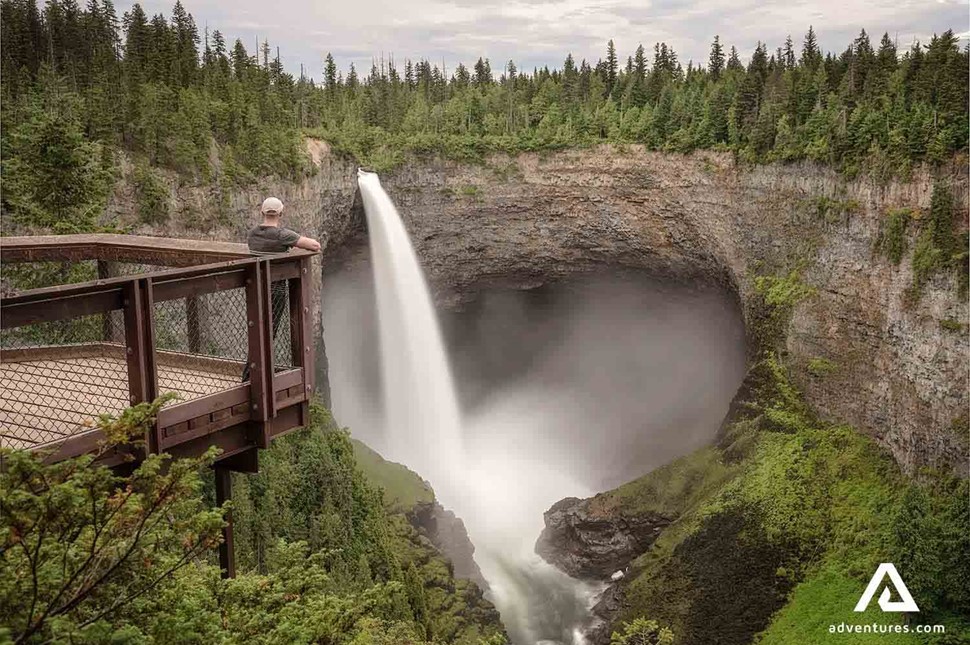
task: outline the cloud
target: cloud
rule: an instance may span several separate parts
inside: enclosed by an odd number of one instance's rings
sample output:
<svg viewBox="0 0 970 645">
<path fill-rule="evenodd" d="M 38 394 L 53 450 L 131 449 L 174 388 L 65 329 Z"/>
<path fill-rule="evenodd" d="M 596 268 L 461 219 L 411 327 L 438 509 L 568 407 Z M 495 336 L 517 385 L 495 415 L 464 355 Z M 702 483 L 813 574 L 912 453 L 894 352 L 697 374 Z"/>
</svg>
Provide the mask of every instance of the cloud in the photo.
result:
<svg viewBox="0 0 970 645">
<path fill-rule="evenodd" d="M 622 61 L 641 43 L 651 52 L 654 43 L 662 41 L 675 49 L 682 61 L 706 61 L 712 36 L 719 33 L 723 44 L 736 46 L 745 59 L 760 39 L 773 51 L 789 34 L 799 46 L 809 24 L 814 26 L 824 50 L 842 51 L 863 27 L 875 41 L 886 31 L 904 47 L 916 40 L 924 41 L 950 27 L 966 41 L 970 30 L 970 0 L 770 0 L 508 0 L 360 0 L 353 2 L 330 0 L 234 0 L 182 0 L 201 28 L 220 29 L 230 39 L 240 38 L 249 49 L 264 38 L 279 46 L 285 68 L 298 74 L 302 63 L 308 75 L 319 78 L 325 53 L 331 52 L 344 72 L 352 62 L 366 70 L 374 58 L 393 56 L 397 60 L 428 58 L 453 70 L 460 61 L 469 65 L 482 56 L 490 59 L 497 70 L 510 58 L 522 69 L 560 65 L 566 54 L 593 62 L 605 56 L 606 42 L 614 38 Z M 174 0 L 148 0 L 142 3 L 147 13 L 170 13 Z M 132 2 L 118 2 L 119 12 L 129 9 Z"/>
</svg>

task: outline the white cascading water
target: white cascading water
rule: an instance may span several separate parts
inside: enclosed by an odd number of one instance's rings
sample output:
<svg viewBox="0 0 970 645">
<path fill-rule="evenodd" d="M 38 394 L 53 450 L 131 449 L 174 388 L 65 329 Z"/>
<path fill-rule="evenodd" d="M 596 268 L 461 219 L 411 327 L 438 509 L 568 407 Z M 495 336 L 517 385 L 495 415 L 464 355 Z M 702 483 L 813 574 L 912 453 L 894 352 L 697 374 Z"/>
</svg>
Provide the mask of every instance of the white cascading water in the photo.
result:
<svg viewBox="0 0 970 645">
<path fill-rule="evenodd" d="M 358 180 L 368 224 L 378 310 L 384 392 L 385 425 L 395 428 L 389 435 L 388 447 L 394 458 L 414 468 L 422 466 L 421 474 L 439 486 L 448 484 L 453 472 L 452 461 L 462 452 L 459 406 L 437 319 L 423 274 L 405 228 L 392 202 L 381 186 L 377 174 L 359 171 Z"/>
<path fill-rule="evenodd" d="M 587 496 L 593 492 L 579 487 L 563 472 L 543 468 L 537 459 L 524 463 L 511 456 L 506 442 L 520 424 L 555 424 L 533 405 L 506 404 L 468 421 L 462 418 L 440 329 L 426 281 L 402 220 L 376 174 L 360 170 L 357 178 L 367 218 L 377 300 L 381 367 L 384 395 L 385 457 L 403 463 L 430 480 L 439 501 L 463 519 L 476 550 L 476 560 L 491 588 L 491 596 L 514 643 L 521 645 L 543 642 L 579 645 L 584 642 L 580 630 L 590 617 L 589 608 L 599 589 L 574 580 L 543 561 L 534 552 L 534 544 L 542 527 L 542 511 L 566 495 Z M 465 446 L 463 428 L 476 440 Z M 502 437 L 504 441 L 488 441 L 489 437 Z"/>
</svg>

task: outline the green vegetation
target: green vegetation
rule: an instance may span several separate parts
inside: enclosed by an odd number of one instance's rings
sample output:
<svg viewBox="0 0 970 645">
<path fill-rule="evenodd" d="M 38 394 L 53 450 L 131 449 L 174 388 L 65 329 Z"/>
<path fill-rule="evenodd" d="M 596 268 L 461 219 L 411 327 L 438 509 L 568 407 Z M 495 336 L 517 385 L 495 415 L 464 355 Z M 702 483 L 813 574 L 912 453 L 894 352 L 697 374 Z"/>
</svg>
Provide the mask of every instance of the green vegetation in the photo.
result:
<svg viewBox="0 0 970 645">
<path fill-rule="evenodd" d="M 912 263 L 913 269 L 913 282 L 906 295 L 910 301 L 917 301 L 921 295 L 924 285 L 935 275 L 942 271 L 951 270 L 956 272 L 961 297 L 966 296 L 970 274 L 970 255 L 967 250 L 967 233 L 957 236 L 952 190 L 950 183 L 941 179 L 934 183 L 929 216 L 923 225 L 915 246 Z"/>
<path fill-rule="evenodd" d="M 139 219 L 143 222 L 149 224 L 163 224 L 168 218 L 170 193 L 169 188 L 157 171 L 145 164 L 139 164 L 135 170 L 133 179 L 136 192 Z"/>
<path fill-rule="evenodd" d="M 623 626 L 622 631 L 613 633 L 609 645 L 671 645 L 674 641 L 673 635 L 669 629 L 661 627 L 654 621 L 639 618 Z"/>
<path fill-rule="evenodd" d="M 907 251 L 907 228 L 915 215 L 912 209 L 904 208 L 894 208 L 887 213 L 877 244 L 878 250 L 888 258 L 894 265 L 898 265 Z"/>
<path fill-rule="evenodd" d="M 126 477 L 92 464 L 92 456 L 46 465 L 36 453 L 4 450 L 0 478 L 0 604 L 0 642 L 215 642 L 373 644 L 444 642 L 469 644 L 505 642 L 495 612 L 473 584 L 454 580 L 448 563 L 429 548 L 401 516 L 386 513 L 381 495 L 357 468 L 348 434 L 336 428 L 325 411 L 314 406 L 312 426 L 281 439 L 261 455 L 261 474 L 249 478 L 238 476 L 234 512 L 239 541 L 235 547 L 244 571 L 233 580 L 222 580 L 212 554 L 223 525 L 223 509 L 208 507 L 203 496 L 205 471 L 215 458 L 214 451 L 197 460 L 172 460 L 165 456 L 150 456 Z M 165 400 L 127 410 L 120 419 L 100 419 L 111 445 L 142 433 Z"/>
<path fill-rule="evenodd" d="M 360 441 L 352 440 L 354 454 L 357 465 L 369 481 L 383 490 L 385 503 L 392 512 L 407 512 L 419 504 L 426 504 L 434 501 L 434 493 L 429 484 L 421 479 L 419 475 L 400 464 L 388 461 Z"/>
<path fill-rule="evenodd" d="M 328 140 L 332 147 L 379 171 L 394 167 L 413 154 L 438 154 L 461 160 L 482 160 L 487 153 L 555 150 L 606 142 L 676 152 L 704 149 L 732 151 L 741 162 L 810 160 L 835 166 L 847 174 L 906 175 L 915 164 L 945 162 L 968 148 L 968 55 L 950 30 L 900 52 L 887 33 L 874 46 L 865 30 L 840 53 L 823 53 L 811 28 L 798 46 L 789 38 L 774 53 L 760 43 L 744 64 L 738 51 L 714 39 L 707 65 L 683 64 L 667 43 L 656 43 L 651 53 L 641 45 L 623 62 L 611 41 L 602 61 L 577 61 L 568 54 L 560 68 L 521 72 L 511 60 L 494 73 L 490 61 L 481 57 L 470 69 L 461 63 L 450 73 L 427 60 L 377 60 L 364 75 L 352 66 L 342 73 L 328 54 L 319 82 L 286 73 L 268 41 L 250 53 L 239 39 L 231 43 L 218 28 L 201 33 L 191 14 L 177 1 L 169 16 L 147 14 L 137 2 L 120 20 L 111 0 L 92 0 L 82 9 L 74 0 L 48 0 L 41 11 L 32 0 L 1 0 L 0 13 L 4 52 L 0 85 L 5 211 L 36 227 L 88 230 L 102 211 L 116 151 L 123 151 L 146 163 L 176 171 L 180 181 L 223 187 L 269 175 L 295 179 L 313 171 L 301 141 L 306 134 Z"/>
<path fill-rule="evenodd" d="M 827 222 L 837 222 L 842 216 L 858 212 L 861 208 L 860 204 L 854 200 L 840 200 L 825 196 L 819 196 L 812 199 L 809 203 L 812 211 L 817 219 Z"/>
<path fill-rule="evenodd" d="M 782 275 L 760 275 L 754 277 L 754 288 L 760 299 L 758 311 L 753 312 L 752 328 L 758 330 L 762 337 L 761 342 L 769 344 L 782 335 L 796 305 L 803 300 L 814 295 L 816 290 L 801 279 L 801 269 L 793 269 Z"/>
<path fill-rule="evenodd" d="M 774 355 L 767 355 L 749 376 L 746 402 L 718 446 L 688 456 L 597 499 L 621 512 L 638 513 L 647 508 L 682 509 L 677 520 L 635 564 L 626 587 L 628 607 L 620 615 L 623 622 L 645 617 L 671 629 L 678 642 L 748 643 L 759 632 L 764 643 L 822 642 L 831 622 L 861 622 L 851 610 L 879 562 L 895 562 L 922 611 L 909 622 L 946 624 L 951 634 L 967 628 L 970 615 L 970 565 L 959 556 L 970 548 L 970 515 L 965 503 L 970 487 L 966 481 L 928 472 L 920 483 L 905 477 L 873 442 L 850 428 L 822 423 L 811 416 Z M 670 485 L 689 474 L 691 495 L 685 496 L 682 484 Z M 901 620 L 900 615 L 880 614 L 879 622 Z"/>
<path fill-rule="evenodd" d="M 824 377 L 832 373 L 837 369 L 837 365 L 830 360 L 820 357 L 814 357 L 808 361 L 807 368 L 810 374 L 818 378 Z"/>
<path fill-rule="evenodd" d="M 86 137 L 81 125 L 72 115 L 77 109 L 77 102 L 57 98 L 48 100 L 46 106 L 40 98 L 30 100 L 28 112 L 15 121 L 7 117 L 6 97 L 4 97 L 3 135 L 0 144 L 4 180 L 3 205 L 19 224 L 45 228 L 57 233 L 74 233 L 94 230 L 104 210 L 112 182 L 110 157 L 105 146 Z"/>
<path fill-rule="evenodd" d="M 851 577 L 835 565 L 822 565 L 819 571 L 793 589 L 786 604 L 773 618 L 770 626 L 761 636 L 759 642 L 768 645 L 799 645 L 810 642 L 859 643 L 865 645 L 883 645 L 889 637 L 883 634 L 860 634 L 842 635 L 830 633 L 830 625 L 853 624 L 900 625 L 898 615 L 882 612 L 875 602 L 862 614 L 853 611 L 854 602 L 861 594 L 860 579 Z M 907 645 L 922 643 L 916 634 L 901 634 L 892 636 L 892 644 Z"/>
<path fill-rule="evenodd" d="M 963 331 L 965 329 L 965 325 L 955 319 L 948 318 L 940 320 L 940 328 L 945 331 L 958 333 Z"/>
</svg>

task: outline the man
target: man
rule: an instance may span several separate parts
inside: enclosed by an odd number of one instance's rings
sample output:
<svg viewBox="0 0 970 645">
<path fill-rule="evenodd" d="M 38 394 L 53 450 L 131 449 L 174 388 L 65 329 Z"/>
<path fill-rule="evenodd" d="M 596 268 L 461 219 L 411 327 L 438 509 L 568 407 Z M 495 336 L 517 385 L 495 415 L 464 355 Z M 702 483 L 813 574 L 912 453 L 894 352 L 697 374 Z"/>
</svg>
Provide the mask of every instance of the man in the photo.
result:
<svg viewBox="0 0 970 645">
<path fill-rule="evenodd" d="M 262 223 L 251 229 L 248 235 L 248 246 L 251 252 L 258 254 L 270 254 L 285 253 L 294 247 L 316 252 L 320 251 L 321 245 L 317 240 L 303 236 L 293 230 L 279 226 L 284 206 L 281 200 L 275 197 L 267 197 L 261 205 Z M 285 280 L 272 283 L 271 296 L 272 300 L 273 330 L 274 345 L 279 325 L 285 313 L 287 302 L 287 289 Z M 250 368 L 248 359 L 242 377 L 243 382 L 248 381 L 250 377 Z"/>
<path fill-rule="evenodd" d="M 248 238 L 248 245 L 251 252 L 262 254 L 271 254 L 288 252 L 290 248 L 295 247 L 316 252 L 321 250 L 321 244 L 313 238 L 305 237 L 290 229 L 280 226 L 281 217 L 284 207 L 282 201 L 275 197 L 268 197 L 262 202 L 261 211 L 263 222 L 249 231 Z"/>
</svg>

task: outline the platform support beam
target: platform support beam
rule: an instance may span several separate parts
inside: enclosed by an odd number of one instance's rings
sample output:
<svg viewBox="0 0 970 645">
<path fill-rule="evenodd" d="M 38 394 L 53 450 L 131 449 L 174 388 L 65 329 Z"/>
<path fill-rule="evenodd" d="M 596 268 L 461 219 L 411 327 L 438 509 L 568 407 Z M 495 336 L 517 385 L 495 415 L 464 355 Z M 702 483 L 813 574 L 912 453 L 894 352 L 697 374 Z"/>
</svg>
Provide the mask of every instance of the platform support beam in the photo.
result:
<svg viewBox="0 0 970 645">
<path fill-rule="evenodd" d="M 223 540 L 219 547 L 219 557 L 221 573 L 223 578 L 235 578 L 235 564 L 233 538 L 233 524 L 232 511 L 228 510 L 225 516 L 226 525 L 222 530 Z M 231 469 L 220 467 L 214 468 L 215 478 L 216 504 L 220 506 L 232 498 Z"/>
</svg>

